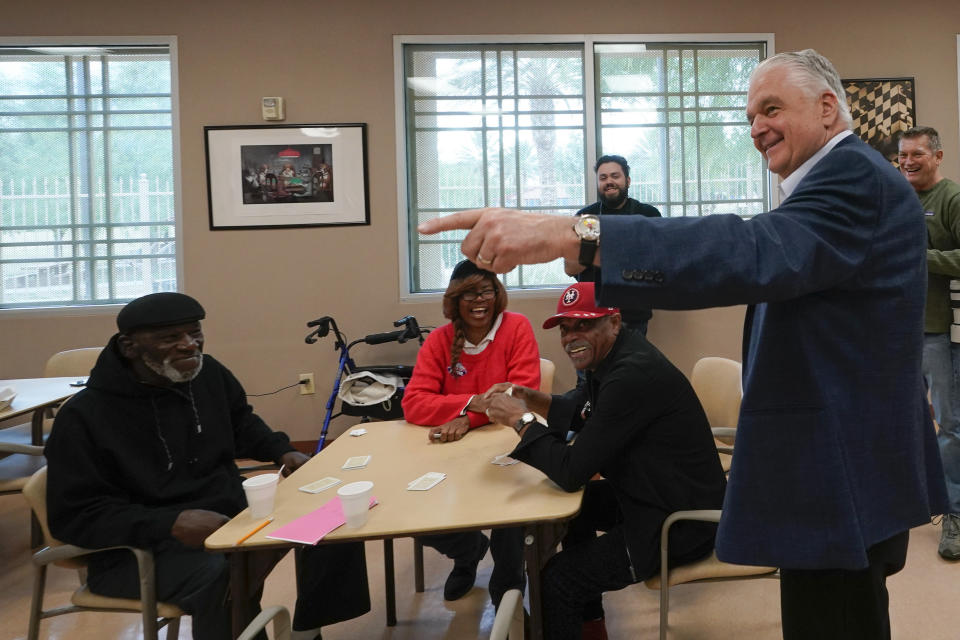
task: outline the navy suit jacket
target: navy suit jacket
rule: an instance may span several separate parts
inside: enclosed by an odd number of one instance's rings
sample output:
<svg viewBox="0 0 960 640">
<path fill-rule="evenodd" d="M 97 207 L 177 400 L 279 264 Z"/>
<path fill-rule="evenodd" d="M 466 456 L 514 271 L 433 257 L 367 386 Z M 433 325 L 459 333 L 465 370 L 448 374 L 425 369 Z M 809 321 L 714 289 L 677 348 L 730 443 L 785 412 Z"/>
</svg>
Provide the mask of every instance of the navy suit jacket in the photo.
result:
<svg viewBox="0 0 960 640">
<path fill-rule="evenodd" d="M 942 469 L 920 371 L 926 282 L 926 234 L 922 210 L 913 189 L 882 156 L 851 134 L 824 156 L 777 209 L 747 220 L 734 215 L 665 219 L 605 218 L 601 238 L 603 269 L 598 297 L 602 305 L 684 309 L 748 303 L 743 346 L 743 397 L 734 459 L 717 540 L 717 555 L 724 561 L 799 569 L 864 568 L 869 546 L 919 524 L 945 509 L 946 499 Z"/>
</svg>

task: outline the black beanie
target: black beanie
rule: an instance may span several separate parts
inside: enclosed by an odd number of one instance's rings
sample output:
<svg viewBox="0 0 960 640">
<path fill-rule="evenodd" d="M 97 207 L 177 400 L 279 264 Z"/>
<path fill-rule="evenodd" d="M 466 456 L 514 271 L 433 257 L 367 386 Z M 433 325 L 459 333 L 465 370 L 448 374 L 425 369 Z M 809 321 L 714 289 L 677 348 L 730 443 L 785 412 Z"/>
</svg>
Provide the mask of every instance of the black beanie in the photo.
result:
<svg viewBox="0 0 960 640">
<path fill-rule="evenodd" d="M 205 318 L 205 311 L 198 301 L 185 294 L 174 292 L 160 292 L 146 295 L 133 300 L 121 309 L 116 320 L 118 329 L 122 333 L 127 334 L 136 329 L 145 327 L 166 326 L 197 321 Z"/>
<path fill-rule="evenodd" d="M 496 275 L 492 272 L 481 269 L 472 262 L 468 260 L 463 260 L 455 266 L 451 276 L 450 281 L 463 279 L 473 275 L 479 275 L 496 278 Z"/>
</svg>

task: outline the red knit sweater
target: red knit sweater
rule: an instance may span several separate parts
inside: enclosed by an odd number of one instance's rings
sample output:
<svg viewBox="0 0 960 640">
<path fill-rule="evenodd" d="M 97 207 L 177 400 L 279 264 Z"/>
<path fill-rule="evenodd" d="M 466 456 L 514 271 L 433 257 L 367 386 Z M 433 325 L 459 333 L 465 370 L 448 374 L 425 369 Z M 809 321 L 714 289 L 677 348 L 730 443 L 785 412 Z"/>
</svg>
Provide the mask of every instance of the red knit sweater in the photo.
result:
<svg viewBox="0 0 960 640">
<path fill-rule="evenodd" d="M 455 377 L 449 372 L 449 368 L 454 332 L 453 324 L 449 323 L 431 332 L 419 352 L 413 374 L 406 388 L 402 403 L 405 419 L 410 423 L 427 426 L 441 425 L 457 417 L 472 395 L 484 392 L 498 382 L 509 382 L 535 389 L 539 388 L 540 380 L 539 349 L 529 320 L 524 315 L 505 311 L 494 340 L 478 355 L 461 354 L 462 375 Z M 471 429 L 491 422 L 485 414 L 467 411 Z"/>
</svg>

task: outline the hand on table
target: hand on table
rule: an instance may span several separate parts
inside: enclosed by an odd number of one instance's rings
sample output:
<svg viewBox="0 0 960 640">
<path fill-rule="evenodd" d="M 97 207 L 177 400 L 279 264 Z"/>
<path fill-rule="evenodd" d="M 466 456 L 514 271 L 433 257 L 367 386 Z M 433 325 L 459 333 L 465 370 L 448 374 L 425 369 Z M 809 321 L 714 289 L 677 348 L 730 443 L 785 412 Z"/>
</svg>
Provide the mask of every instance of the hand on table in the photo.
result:
<svg viewBox="0 0 960 640">
<path fill-rule="evenodd" d="M 171 529 L 172 536 L 186 546 L 196 548 L 202 548 L 206 538 L 230 520 L 228 516 L 213 511 L 198 509 L 191 509 L 180 512 Z"/>
<path fill-rule="evenodd" d="M 286 477 L 310 460 L 310 457 L 298 451 L 291 451 L 282 455 L 279 461 L 282 466 L 283 464 L 283 476 Z"/>
<path fill-rule="evenodd" d="M 429 441 L 442 443 L 460 440 L 469 430 L 470 425 L 468 416 L 459 416 L 444 424 L 430 428 L 428 435 Z"/>
</svg>

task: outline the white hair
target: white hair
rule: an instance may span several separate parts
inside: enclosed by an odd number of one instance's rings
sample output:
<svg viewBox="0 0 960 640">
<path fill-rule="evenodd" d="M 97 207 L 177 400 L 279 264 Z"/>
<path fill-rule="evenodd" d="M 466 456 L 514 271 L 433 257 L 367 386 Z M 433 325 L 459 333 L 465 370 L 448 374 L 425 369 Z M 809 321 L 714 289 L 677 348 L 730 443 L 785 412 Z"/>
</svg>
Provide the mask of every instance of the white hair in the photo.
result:
<svg viewBox="0 0 960 640">
<path fill-rule="evenodd" d="M 798 85 L 811 97 L 815 97 L 825 90 L 834 94 L 837 100 L 840 117 L 848 128 L 852 128 L 852 119 L 844 90 L 838 73 L 833 65 L 828 59 L 812 49 L 806 49 L 801 51 L 779 53 L 763 61 L 754 69 L 751 78 L 758 73 L 776 67 L 787 67 L 792 73 Z"/>
</svg>

